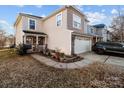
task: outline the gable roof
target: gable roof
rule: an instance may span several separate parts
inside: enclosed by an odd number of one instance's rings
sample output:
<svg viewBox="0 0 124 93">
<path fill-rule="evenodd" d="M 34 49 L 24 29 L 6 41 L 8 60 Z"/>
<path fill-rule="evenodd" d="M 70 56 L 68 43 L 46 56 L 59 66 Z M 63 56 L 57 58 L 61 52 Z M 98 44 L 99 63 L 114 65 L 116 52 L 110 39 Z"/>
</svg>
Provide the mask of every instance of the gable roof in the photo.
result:
<svg viewBox="0 0 124 93">
<path fill-rule="evenodd" d="M 68 5 L 64 6 L 61 8 L 52 13 L 46 17 L 43 18 L 43 17 L 38 16 L 24 13 L 19 13 L 19 15 L 18 15 L 16 20 L 14 24 L 14 27 L 22 17 L 23 16 L 34 17 L 39 18 L 43 20 L 45 20 L 58 13 L 67 8 L 72 8 L 78 12 L 82 15 L 86 17 L 79 9 L 74 6 L 69 5 L 67 6 Z M 87 18 L 84 19 L 88 22 L 89 22 L 87 19 Z"/>
<path fill-rule="evenodd" d="M 70 5 L 66 5 L 61 8 L 52 13 L 48 16 L 43 18 L 43 20 L 45 20 L 58 13 L 61 12 L 61 11 L 66 9 L 67 8 L 72 8 L 78 12 L 82 15 L 86 17 L 79 9 L 74 6 Z M 84 19 L 89 22 L 87 18 Z"/>
<path fill-rule="evenodd" d="M 44 17 L 42 17 L 30 14 L 23 13 L 19 13 L 19 15 L 18 15 L 16 20 L 14 24 L 14 27 L 22 17 L 22 16 L 33 17 L 41 19 Z"/>
<path fill-rule="evenodd" d="M 98 28 L 104 28 L 105 26 L 105 24 L 96 24 L 98 25 L 94 25 L 93 27 Z"/>
<path fill-rule="evenodd" d="M 19 15 L 24 16 L 26 16 L 38 18 L 44 18 L 42 17 L 30 14 L 23 13 L 19 13 Z"/>
</svg>

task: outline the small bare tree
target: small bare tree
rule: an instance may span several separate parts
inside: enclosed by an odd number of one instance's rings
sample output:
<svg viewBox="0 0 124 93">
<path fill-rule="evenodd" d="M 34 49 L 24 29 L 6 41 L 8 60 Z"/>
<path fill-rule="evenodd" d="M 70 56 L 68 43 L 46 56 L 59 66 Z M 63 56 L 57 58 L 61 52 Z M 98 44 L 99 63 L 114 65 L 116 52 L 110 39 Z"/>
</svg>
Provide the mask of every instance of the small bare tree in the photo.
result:
<svg viewBox="0 0 124 93">
<path fill-rule="evenodd" d="M 11 45 L 15 43 L 15 39 L 14 35 L 10 34 L 10 36 L 9 34 L 7 38 L 9 43 Z"/>
<path fill-rule="evenodd" d="M 123 11 L 119 10 L 118 11 L 118 15 L 117 13 L 116 17 L 114 17 L 110 27 L 111 28 L 113 33 L 113 37 L 112 37 L 114 41 L 117 41 L 124 42 L 124 15 L 120 13 Z"/>
<path fill-rule="evenodd" d="M 5 45 L 6 39 L 5 35 L 7 33 L 3 30 L 0 30 L 0 48 L 3 48 Z"/>
</svg>

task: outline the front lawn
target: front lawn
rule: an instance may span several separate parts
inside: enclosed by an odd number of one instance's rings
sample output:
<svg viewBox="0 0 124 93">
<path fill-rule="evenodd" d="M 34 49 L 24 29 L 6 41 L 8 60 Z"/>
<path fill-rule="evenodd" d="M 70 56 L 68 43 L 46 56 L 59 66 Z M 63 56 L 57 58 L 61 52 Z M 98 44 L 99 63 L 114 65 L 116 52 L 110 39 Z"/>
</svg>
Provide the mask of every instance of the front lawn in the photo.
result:
<svg viewBox="0 0 124 93">
<path fill-rule="evenodd" d="M 4 61 L 4 60 L 17 56 L 16 54 L 16 50 L 14 48 L 12 49 L 4 49 L 0 50 L 0 61 Z"/>
<path fill-rule="evenodd" d="M 44 65 L 34 59 L 29 55 L 23 56 L 17 56 L 14 51 L 15 50 L 10 50 L 7 52 L 0 52 L 0 87 L 124 87 L 124 73 L 123 69 L 111 65 L 107 65 L 100 63 L 96 63 L 92 64 L 87 67 L 81 69 L 69 70 L 65 70 L 57 69 L 50 67 Z"/>
</svg>

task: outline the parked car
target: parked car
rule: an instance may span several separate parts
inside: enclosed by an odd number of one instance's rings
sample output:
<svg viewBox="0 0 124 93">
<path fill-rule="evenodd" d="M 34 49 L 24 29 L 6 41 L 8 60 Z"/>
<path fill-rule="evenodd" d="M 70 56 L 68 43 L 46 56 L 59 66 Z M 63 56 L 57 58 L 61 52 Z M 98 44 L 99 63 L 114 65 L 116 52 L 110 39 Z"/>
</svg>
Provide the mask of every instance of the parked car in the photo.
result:
<svg viewBox="0 0 124 93">
<path fill-rule="evenodd" d="M 104 54 L 102 53 L 108 52 L 117 53 L 124 54 L 124 44 L 122 43 L 108 42 L 97 42 L 92 48 L 93 51 L 99 54 Z"/>
</svg>

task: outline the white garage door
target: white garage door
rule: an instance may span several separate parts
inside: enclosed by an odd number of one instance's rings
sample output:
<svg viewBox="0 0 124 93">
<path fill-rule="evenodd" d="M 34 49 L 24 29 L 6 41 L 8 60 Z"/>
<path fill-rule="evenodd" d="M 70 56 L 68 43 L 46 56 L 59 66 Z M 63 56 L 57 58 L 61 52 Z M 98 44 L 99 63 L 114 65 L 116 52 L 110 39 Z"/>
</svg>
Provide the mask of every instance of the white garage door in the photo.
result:
<svg viewBox="0 0 124 93">
<path fill-rule="evenodd" d="M 76 38 L 74 41 L 74 53 L 76 54 L 83 53 L 89 51 L 91 51 L 91 39 L 87 38 L 82 38 L 84 37 L 80 38 Z"/>
</svg>

